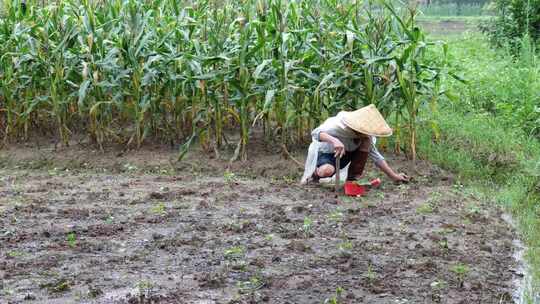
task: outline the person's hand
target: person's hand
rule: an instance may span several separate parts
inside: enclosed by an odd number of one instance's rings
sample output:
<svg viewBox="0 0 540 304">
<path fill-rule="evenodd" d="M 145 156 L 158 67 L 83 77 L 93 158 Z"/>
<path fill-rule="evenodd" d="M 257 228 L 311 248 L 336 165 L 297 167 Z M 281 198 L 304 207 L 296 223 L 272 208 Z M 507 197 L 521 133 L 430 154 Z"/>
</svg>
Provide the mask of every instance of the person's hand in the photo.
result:
<svg viewBox="0 0 540 304">
<path fill-rule="evenodd" d="M 407 183 L 411 180 L 410 179 L 406 174 L 402 173 L 397 173 L 399 174 L 395 174 L 392 178 L 394 182 L 399 183 Z"/>
<path fill-rule="evenodd" d="M 337 158 L 338 156 L 341 157 L 345 154 L 345 149 L 344 145 L 340 140 L 336 139 L 333 143 L 335 156 Z"/>
</svg>

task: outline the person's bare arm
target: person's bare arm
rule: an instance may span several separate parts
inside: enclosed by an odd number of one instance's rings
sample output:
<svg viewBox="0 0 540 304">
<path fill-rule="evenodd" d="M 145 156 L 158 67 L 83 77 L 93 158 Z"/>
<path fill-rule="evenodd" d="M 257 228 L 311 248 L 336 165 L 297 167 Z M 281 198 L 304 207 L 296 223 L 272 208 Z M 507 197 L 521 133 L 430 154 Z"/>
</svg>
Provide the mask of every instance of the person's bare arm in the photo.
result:
<svg viewBox="0 0 540 304">
<path fill-rule="evenodd" d="M 345 153 L 345 148 L 343 143 L 338 139 L 325 132 L 321 132 L 319 135 L 319 140 L 323 142 L 331 143 L 334 147 L 335 156 L 337 157 L 339 155 L 340 157 L 344 155 Z"/>
<path fill-rule="evenodd" d="M 391 179 L 395 182 L 407 182 L 409 181 L 409 177 L 405 174 L 401 173 L 396 173 L 388 164 L 385 160 L 381 160 L 376 163 L 377 167 L 382 171 Z"/>
</svg>

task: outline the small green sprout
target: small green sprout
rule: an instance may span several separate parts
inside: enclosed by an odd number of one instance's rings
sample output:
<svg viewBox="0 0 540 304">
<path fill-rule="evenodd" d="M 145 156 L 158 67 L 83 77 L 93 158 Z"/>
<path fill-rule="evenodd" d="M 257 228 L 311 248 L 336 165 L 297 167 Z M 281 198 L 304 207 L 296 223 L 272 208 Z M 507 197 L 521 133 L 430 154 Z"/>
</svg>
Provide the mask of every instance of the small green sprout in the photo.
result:
<svg viewBox="0 0 540 304">
<path fill-rule="evenodd" d="M 346 291 L 341 287 L 337 287 L 334 296 L 330 298 L 327 298 L 324 302 L 324 304 L 339 304 L 343 294 Z"/>
<path fill-rule="evenodd" d="M 428 203 L 425 203 L 421 205 L 416 209 L 417 213 L 427 215 L 425 214 L 430 214 L 434 212 L 434 208 L 433 208 L 432 204 Z"/>
<path fill-rule="evenodd" d="M 302 232 L 303 231 L 305 236 L 308 237 L 309 237 L 313 224 L 313 220 L 310 218 L 305 216 L 302 228 Z"/>
<path fill-rule="evenodd" d="M 162 202 L 158 204 L 154 206 L 153 206 L 151 210 L 152 212 L 153 213 L 157 215 L 165 215 L 166 213 L 166 207 L 164 203 Z"/>
<path fill-rule="evenodd" d="M 373 268 L 371 264 L 369 264 L 366 273 L 366 277 L 370 283 L 374 283 L 373 282 L 376 278 L 376 274 L 373 270 Z"/>
<path fill-rule="evenodd" d="M 236 175 L 233 173 L 227 170 L 224 174 L 224 179 L 226 183 L 230 185 L 236 181 Z"/>
<path fill-rule="evenodd" d="M 68 245 L 72 248 L 74 248 L 76 245 L 76 236 L 74 232 L 72 232 L 67 235 L 67 239 Z"/>
<path fill-rule="evenodd" d="M 262 288 L 265 284 L 264 282 L 261 278 L 257 276 L 254 276 L 249 279 L 249 281 L 238 282 L 237 286 L 242 293 L 251 293 Z"/>
<path fill-rule="evenodd" d="M 470 271 L 470 267 L 467 265 L 461 263 L 457 263 L 457 264 L 451 267 L 450 270 L 456 274 L 459 282 L 462 283 Z"/>
<path fill-rule="evenodd" d="M 228 259 L 237 259 L 243 257 L 245 251 L 243 247 L 239 246 L 235 246 L 225 250 L 224 253 L 225 258 Z"/>
</svg>

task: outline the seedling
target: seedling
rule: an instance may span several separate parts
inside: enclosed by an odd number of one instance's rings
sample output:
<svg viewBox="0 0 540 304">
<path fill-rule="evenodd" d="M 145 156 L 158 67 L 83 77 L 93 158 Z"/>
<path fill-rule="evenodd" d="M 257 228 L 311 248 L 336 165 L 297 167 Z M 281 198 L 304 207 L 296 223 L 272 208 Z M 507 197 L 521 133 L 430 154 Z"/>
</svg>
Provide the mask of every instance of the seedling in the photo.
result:
<svg viewBox="0 0 540 304">
<path fill-rule="evenodd" d="M 329 218 L 332 221 L 337 222 L 341 222 L 343 219 L 344 215 L 341 209 L 339 208 L 337 208 L 334 212 L 330 213 Z"/>
<path fill-rule="evenodd" d="M 76 244 L 76 236 L 74 232 L 72 232 L 67 235 L 67 240 L 69 247 L 74 248 L 75 248 Z"/>
<path fill-rule="evenodd" d="M 155 287 L 153 283 L 149 281 L 143 281 L 145 280 L 138 282 L 136 287 L 138 292 L 140 296 L 148 297 L 152 292 L 154 288 Z"/>
<path fill-rule="evenodd" d="M 446 282 L 442 280 L 438 280 L 431 283 L 430 286 L 434 291 L 438 291 L 443 289 L 447 287 L 447 282 Z"/>
<path fill-rule="evenodd" d="M 66 291 L 68 291 L 71 287 L 70 283 L 68 280 L 64 279 L 60 279 L 52 282 L 47 282 L 43 284 L 40 285 L 40 288 L 44 288 L 48 290 L 49 292 L 54 293 L 60 293 Z"/>
<path fill-rule="evenodd" d="M 15 258 L 23 256 L 23 252 L 17 251 L 11 251 L 7 253 L 7 257 L 11 258 Z"/>
<path fill-rule="evenodd" d="M 371 264 L 369 264 L 366 273 L 366 278 L 368 279 L 369 283 L 373 283 L 376 278 L 376 273 L 374 272 Z"/>
<path fill-rule="evenodd" d="M 70 289 L 70 286 L 68 281 L 62 281 L 54 287 L 53 286 L 53 291 L 56 292 L 61 292 L 66 291 Z"/>
<path fill-rule="evenodd" d="M 134 165 L 127 163 L 123 166 L 125 170 L 125 171 L 129 172 L 133 172 L 138 170 L 138 167 Z"/>
<path fill-rule="evenodd" d="M 457 263 L 459 264 L 454 265 L 450 270 L 456 274 L 458 281 L 460 284 L 460 286 L 463 282 L 465 278 L 470 271 L 470 270 L 469 266 L 466 265 L 461 263 Z"/>
<path fill-rule="evenodd" d="M 305 216 L 303 224 L 302 229 L 303 232 L 305 237 L 307 238 L 310 236 L 312 227 L 313 225 L 313 220 L 310 218 Z"/>
<path fill-rule="evenodd" d="M 323 302 L 326 304 L 339 304 L 341 299 L 342 299 L 342 294 L 343 294 L 345 290 L 341 287 L 337 287 L 334 296 L 328 299 L 328 298 Z"/>
<path fill-rule="evenodd" d="M 245 252 L 244 248 L 240 246 L 236 246 L 225 250 L 224 253 L 225 258 L 228 259 L 232 260 L 241 258 L 244 256 L 244 252 Z"/>
<path fill-rule="evenodd" d="M 447 252 L 449 249 L 448 240 L 445 238 L 437 243 L 439 243 L 439 245 L 443 251 Z"/>
<path fill-rule="evenodd" d="M 471 203 L 467 205 L 466 212 L 468 216 L 475 216 L 480 214 L 481 213 L 481 209 L 480 206 L 477 205 L 479 204 Z"/>
<path fill-rule="evenodd" d="M 115 220 L 114 216 L 110 215 L 106 218 L 106 221 L 105 219 L 106 224 L 111 225 L 114 223 L 114 218 Z"/>
<path fill-rule="evenodd" d="M 226 183 L 230 185 L 236 182 L 236 175 L 233 173 L 227 170 L 224 174 L 224 179 Z"/>
<path fill-rule="evenodd" d="M 237 285 L 241 293 L 252 293 L 257 290 L 261 289 L 265 284 L 263 280 L 259 277 L 258 276 L 254 276 L 249 279 L 249 281 L 240 282 L 239 281 Z"/>
<path fill-rule="evenodd" d="M 164 203 L 162 202 L 152 207 L 151 212 L 157 215 L 165 215 L 166 213 L 166 208 Z"/>
<path fill-rule="evenodd" d="M 427 215 L 425 214 L 429 214 L 433 213 L 434 209 L 432 205 L 428 202 L 421 205 L 416 209 L 417 213 Z"/>
<path fill-rule="evenodd" d="M 286 176 L 288 175 L 284 176 L 283 175 L 283 179 L 286 184 L 294 184 L 296 181 L 296 177 L 292 176 Z"/>
<path fill-rule="evenodd" d="M 338 249 L 341 255 L 345 257 L 350 257 L 352 254 L 353 246 L 352 242 L 348 241 L 341 242 L 343 243 L 338 244 Z"/>
</svg>

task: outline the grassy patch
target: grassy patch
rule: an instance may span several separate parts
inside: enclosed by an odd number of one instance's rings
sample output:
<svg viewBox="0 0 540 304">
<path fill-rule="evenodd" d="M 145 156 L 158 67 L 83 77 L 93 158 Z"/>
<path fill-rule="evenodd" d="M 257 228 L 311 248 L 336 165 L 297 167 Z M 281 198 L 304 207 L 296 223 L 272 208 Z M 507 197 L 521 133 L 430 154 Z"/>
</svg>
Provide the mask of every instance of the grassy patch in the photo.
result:
<svg viewBox="0 0 540 304">
<path fill-rule="evenodd" d="M 419 140 L 420 149 L 422 156 L 446 169 L 455 173 L 461 182 L 485 199 L 497 202 L 512 214 L 517 223 L 523 240 L 528 246 L 527 259 L 531 266 L 534 282 L 540 282 L 540 219 L 538 215 L 540 210 L 540 145 L 537 141 L 526 136 L 519 129 L 509 129 L 495 117 L 483 114 L 465 113 L 448 108 L 441 109 L 439 114 L 432 118 L 438 122 L 440 131 L 440 141 L 434 141 L 432 131 L 428 128 L 423 128 Z M 469 212 L 478 212 L 478 206 L 473 206 Z M 536 283 L 536 288 L 540 288 L 540 284 Z"/>
<path fill-rule="evenodd" d="M 487 202 L 496 202 L 510 213 L 517 224 L 522 238 L 528 248 L 526 256 L 531 269 L 533 280 L 532 292 L 540 292 L 540 140 L 540 110 L 538 98 L 540 87 L 540 65 L 534 52 L 527 48 L 527 40 L 521 42 L 524 46 L 522 54 L 516 57 L 509 56 L 507 50 L 491 50 L 485 38 L 475 32 L 444 38 L 450 47 L 448 58 L 457 72 L 467 80 L 467 84 L 450 81 L 444 83 L 454 97 L 434 114 L 424 114 L 425 128 L 420 128 L 419 141 L 419 149 L 421 156 L 456 174 L 459 184 L 465 185 L 464 190 L 480 200 Z M 466 212 L 468 216 L 478 214 L 485 205 L 468 205 Z"/>
</svg>

